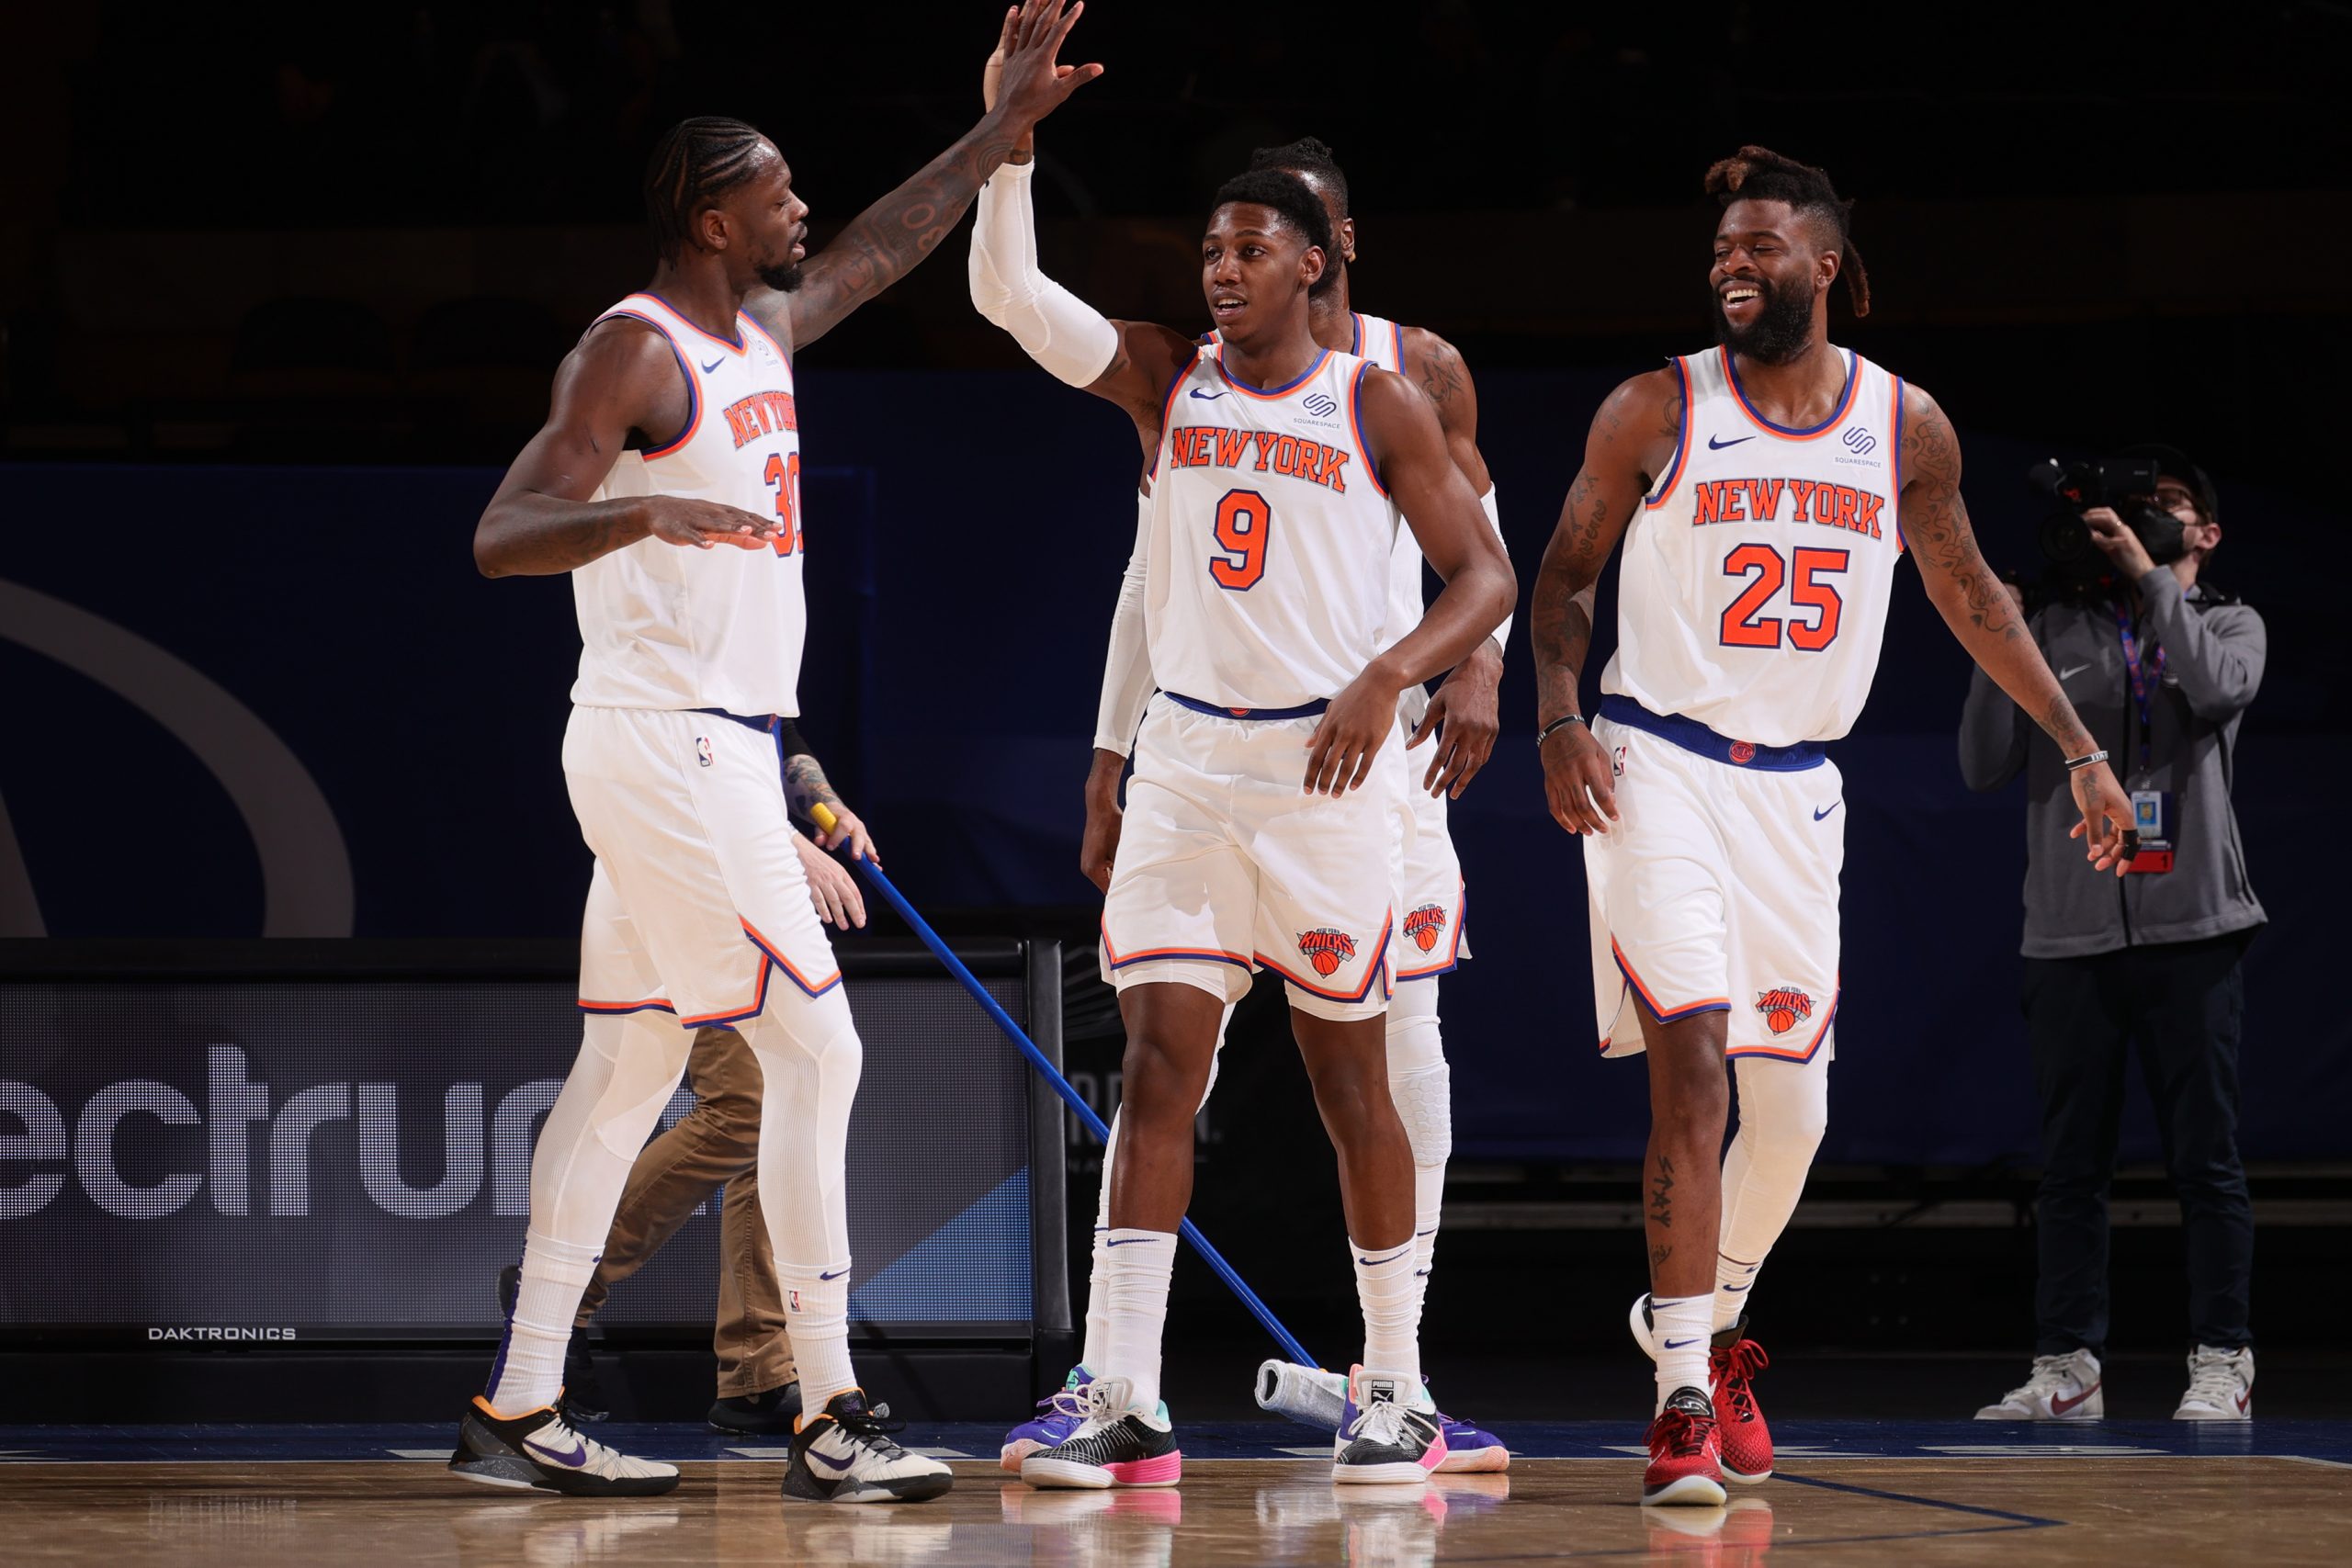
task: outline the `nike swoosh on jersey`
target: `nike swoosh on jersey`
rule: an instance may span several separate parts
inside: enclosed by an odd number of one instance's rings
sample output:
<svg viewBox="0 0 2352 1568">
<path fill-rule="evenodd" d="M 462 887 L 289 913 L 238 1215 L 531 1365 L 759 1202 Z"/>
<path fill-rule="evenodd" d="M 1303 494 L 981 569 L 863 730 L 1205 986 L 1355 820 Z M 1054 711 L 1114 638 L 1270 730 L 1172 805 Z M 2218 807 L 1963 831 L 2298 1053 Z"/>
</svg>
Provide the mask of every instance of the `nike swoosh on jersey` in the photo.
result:
<svg viewBox="0 0 2352 1568">
<path fill-rule="evenodd" d="M 1813 814 L 1813 818 L 1817 822 L 1824 819 L 1836 811 L 1842 801 L 1834 803 L 1828 807 L 1815 809 Z"/>
<path fill-rule="evenodd" d="M 1735 438 L 1731 440 L 1722 440 L 1711 435 L 1708 444 L 1710 450 L 1721 450 L 1754 439 L 1753 435 Z"/>
<path fill-rule="evenodd" d="M 708 374 L 715 372 L 724 361 L 723 356 L 720 360 L 717 360 L 701 367 L 704 373 Z"/>
<path fill-rule="evenodd" d="M 1224 390 L 1211 391 L 1196 388 L 1191 390 L 1190 394 L 1192 398 L 1206 400 L 1213 400 L 1227 394 Z"/>
</svg>

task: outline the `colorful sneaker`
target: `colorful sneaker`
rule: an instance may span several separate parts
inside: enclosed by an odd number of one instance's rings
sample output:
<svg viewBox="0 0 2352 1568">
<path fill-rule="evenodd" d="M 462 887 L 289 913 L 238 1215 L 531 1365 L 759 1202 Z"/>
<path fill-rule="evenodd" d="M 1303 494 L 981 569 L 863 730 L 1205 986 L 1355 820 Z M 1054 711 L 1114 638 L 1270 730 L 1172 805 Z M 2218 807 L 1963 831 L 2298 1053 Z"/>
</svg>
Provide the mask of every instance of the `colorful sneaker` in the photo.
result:
<svg viewBox="0 0 2352 1568">
<path fill-rule="evenodd" d="M 1134 1405 L 1132 1382 L 1123 1378 L 1096 1378 L 1085 1385 L 1086 1416 L 1065 1441 L 1030 1455 L 1020 1465 L 1021 1479 L 1030 1486 L 1089 1488 L 1174 1486 L 1181 1479 L 1182 1458 L 1164 1401 L 1148 1411 Z"/>
<path fill-rule="evenodd" d="M 1438 1417 L 1447 1454 L 1437 1467 L 1436 1473 L 1450 1474 L 1503 1472 L 1510 1468 L 1510 1452 L 1498 1437 L 1470 1423 L 1440 1414 Z"/>
<path fill-rule="evenodd" d="M 1007 1432 L 1001 1452 L 1000 1468 L 1018 1474 L 1028 1456 L 1068 1441 L 1087 1416 L 1087 1389 L 1094 1378 L 1082 1364 L 1071 1368 L 1062 1387 L 1037 1403 L 1034 1416 Z"/>
<path fill-rule="evenodd" d="M 1752 1376 L 1770 1363 L 1759 1345 L 1746 1337 L 1747 1317 L 1744 1314 L 1736 1324 L 1713 1336 L 1710 1358 L 1710 1380 L 1722 1470 L 1725 1480 L 1743 1484 L 1758 1483 L 1770 1478 L 1773 1469 L 1773 1451 L 1769 1429 L 1753 1393 Z"/>
<path fill-rule="evenodd" d="M 1421 1481 L 1444 1462 L 1447 1442 L 1435 1410 L 1417 1410 L 1401 1402 L 1403 1393 L 1419 1391 L 1419 1384 L 1396 1374 L 1375 1371 L 1358 1366 L 1350 1374 L 1348 1405 L 1334 1441 L 1333 1481 L 1342 1483 L 1388 1483 Z"/>
<path fill-rule="evenodd" d="M 2088 1350 L 2079 1349 L 2064 1355 L 2036 1356 L 2028 1382 L 2006 1394 L 2001 1401 L 1978 1410 L 1974 1419 L 2004 1421 L 2091 1421 L 2104 1418 L 2100 1363 Z"/>
<path fill-rule="evenodd" d="M 2176 1420 L 2239 1421 L 2251 1419 L 2250 1393 L 2256 1373 L 2252 1348 L 2227 1349 L 2199 1345 L 2188 1359 L 2190 1383 L 2173 1416 Z"/>
<path fill-rule="evenodd" d="M 1727 1495 L 1723 1485 L 1713 1403 L 1705 1392 L 1686 1386 L 1671 1394 L 1649 1428 L 1646 1439 L 1650 1456 L 1644 1478 L 1643 1505 L 1722 1507 Z"/>
<path fill-rule="evenodd" d="M 952 1485 L 952 1473 L 946 1464 L 905 1451 L 888 1435 L 903 1427 L 887 1421 L 888 1404 L 868 1409 L 860 1390 L 851 1389 L 834 1396 L 819 1415 L 802 1417 L 792 1440 L 790 1457 L 781 1490 L 785 1500 L 859 1504 L 928 1500 L 946 1493 Z"/>
<path fill-rule="evenodd" d="M 680 1472 L 675 1465 L 633 1458 L 585 1437 L 568 1425 L 555 1406 L 548 1406 L 513 1417 L 501 1416 L 479 1395 L 461 1421 L 458 1443 L 448 1466 L 455 1474 L 485 1484 L 584 1496 L 643 1496 L 668 1493 L 679 1485 Z"/>
</svg>

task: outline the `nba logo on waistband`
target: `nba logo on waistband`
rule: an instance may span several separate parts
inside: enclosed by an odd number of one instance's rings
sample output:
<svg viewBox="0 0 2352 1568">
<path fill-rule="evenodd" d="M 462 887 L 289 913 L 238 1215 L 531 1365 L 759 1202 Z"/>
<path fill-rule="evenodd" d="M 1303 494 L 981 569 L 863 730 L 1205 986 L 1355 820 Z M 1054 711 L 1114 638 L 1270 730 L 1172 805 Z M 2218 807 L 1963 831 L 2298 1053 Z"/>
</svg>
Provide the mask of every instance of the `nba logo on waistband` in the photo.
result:
<svg viewBox="0 0 2352 1568">
<path fill-rule="evenodd" d="M 707 737 L 697 736 L 695 742 L 695 750 L 700 765 L 707 768 L 712 766 L 715 759 L 714 750 L 710 741 Z"/>
<path fill-rule="evenodd" d="M 788 1292 L 789 1310 L 797 1314 L 802 1310 L 799 1293 L 796 1290 Z"/>
</svg>

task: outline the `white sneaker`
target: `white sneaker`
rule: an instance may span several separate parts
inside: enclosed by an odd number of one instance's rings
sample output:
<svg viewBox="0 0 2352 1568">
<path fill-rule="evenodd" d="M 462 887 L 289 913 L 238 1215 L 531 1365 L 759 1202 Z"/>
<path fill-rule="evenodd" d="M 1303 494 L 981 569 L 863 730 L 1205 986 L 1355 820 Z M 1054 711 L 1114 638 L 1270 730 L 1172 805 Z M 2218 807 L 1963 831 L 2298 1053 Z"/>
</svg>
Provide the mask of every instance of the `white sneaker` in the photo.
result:
<svg viewBox="0 0 2352 1568">
<path fill-rule="evenodd" d="M 2249 1347 L 2233 1350 L 2199 1345 L 2188 1359 L 2190 1382 L 2173 1417 L 2177 1420 L 2237 1421 L 2251 1419 L 2250 1390 L 2255 1378 L 2254 1354 Z"/>
<path fill-rule="evenodd" d="M 1977 1420 L 2089 1421 L 2104 1419 L 2100 1362 L 2088 1351 L 2080 1349 L 2065 1355 L 2036 1357 L 2028 1382 L 2009 1392 L 2001 1401 L 1978 1410 Z"/>
<path fill-rule="evenodd" d="M 861 1391 L 853 1389 L 836 1395 L 820 1412 L 800 1416 L 781 1489 L 785 1500 L 865 1504 L 923 1501 L 944 1495 L 952 1486 L 952 1472 L 942 1462 L 906 1451 L 889 1435 L 901 1428 L 887 1420 L 888 1405 L 867 1409 Z"/>
</svg>

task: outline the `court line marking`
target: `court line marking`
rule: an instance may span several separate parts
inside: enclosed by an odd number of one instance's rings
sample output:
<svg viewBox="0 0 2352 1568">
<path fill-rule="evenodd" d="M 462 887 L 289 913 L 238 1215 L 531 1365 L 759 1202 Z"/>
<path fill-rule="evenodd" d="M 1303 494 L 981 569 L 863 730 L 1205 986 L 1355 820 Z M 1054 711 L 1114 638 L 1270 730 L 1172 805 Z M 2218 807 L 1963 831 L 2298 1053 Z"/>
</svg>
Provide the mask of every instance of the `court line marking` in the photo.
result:
<svg viewBox="0 0 2352 1568">
<path fill-rule="evenodd" d="M 1969 1505 L 1792 1473 L 1776 1472 L 1778 1478 L 1799 1484 L 1870 1496 L 2007 1521 L 2018 1528 L 2048 1528 L 2061 1526 L 2068 1522 L 1975 1505 Z"/>
</svg>

